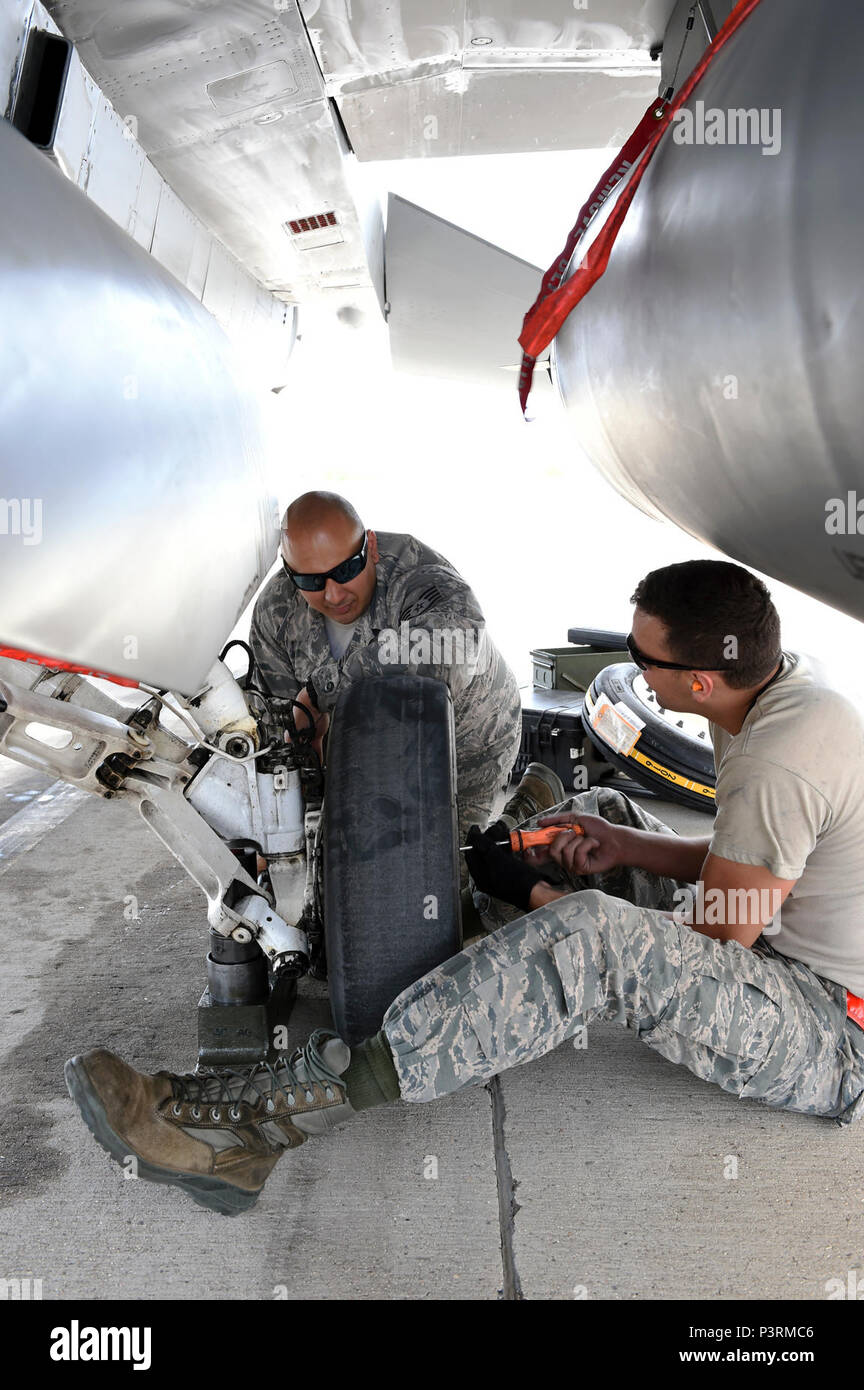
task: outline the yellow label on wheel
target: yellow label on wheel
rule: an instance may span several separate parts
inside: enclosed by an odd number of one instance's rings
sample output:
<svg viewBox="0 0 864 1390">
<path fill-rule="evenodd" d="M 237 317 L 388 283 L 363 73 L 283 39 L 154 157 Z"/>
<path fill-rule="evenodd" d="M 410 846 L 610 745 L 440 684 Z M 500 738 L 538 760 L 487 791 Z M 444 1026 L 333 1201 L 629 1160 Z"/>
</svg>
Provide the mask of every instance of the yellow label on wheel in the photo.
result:
<svg viewBox="0 0 864 1390">
<path fill-rule="evenodd" d="M 714 788 L 686 778 L 676 773 L 643 754 L 634 750 L 627 756 L 640 762 L 653 772 L 667 780 L 694 792 L 714 799 L 716 795 Z"/>
</svg>

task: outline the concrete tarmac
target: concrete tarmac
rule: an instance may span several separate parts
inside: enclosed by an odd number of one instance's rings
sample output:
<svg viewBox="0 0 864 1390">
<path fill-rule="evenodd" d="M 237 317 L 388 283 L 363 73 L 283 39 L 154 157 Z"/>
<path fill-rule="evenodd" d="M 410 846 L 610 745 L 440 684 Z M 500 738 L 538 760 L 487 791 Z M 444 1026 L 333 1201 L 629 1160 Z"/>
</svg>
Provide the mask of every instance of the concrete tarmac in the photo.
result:
<svg viewBox="0 0 864 1390">
<path fill-rule="evenodd" d="M 94 1142 L 65 1091 L 63 1062 L 97 1044 L 112 1048 L 140 1070 L 191 1070 L 207 933 L 203 897 L 130 806 L 50 786 L 25 802 L 0 831 L 0 910 L 4 956 L 1 999 L 3 1092 L 0 1185 L 0 1277 L 41 1279 L 44 1299 L 458 1299 L 822 1299 L 829 1281 L 864 1269 L 864 1131 L 738 1101 L 655 1055 L 617 1024 L 592 1025 L 585 1050 L 567 1044 L 539 1061 L 431 1105 L 393 1105 L 362 1113 L 352 1124 L 283 1157 L 254 1210 L 233 1220 L 205 1212 L 177 1190 L 128 1179 Z M 330 1021 L 326 985 L 305 979 L 292 1020 L 291 1045 Z M 686 833 L 703 833 L 703 818 L 651 802 L 647 805 Z"/>
</svg>

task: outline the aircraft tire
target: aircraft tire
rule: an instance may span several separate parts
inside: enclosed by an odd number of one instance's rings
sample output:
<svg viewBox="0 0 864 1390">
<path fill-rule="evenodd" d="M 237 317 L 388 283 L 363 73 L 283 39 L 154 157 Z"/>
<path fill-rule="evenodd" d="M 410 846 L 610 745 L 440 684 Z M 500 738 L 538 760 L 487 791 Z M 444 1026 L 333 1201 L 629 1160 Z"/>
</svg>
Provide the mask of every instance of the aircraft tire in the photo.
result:
<svg viewBox="0 0 864 1390">
<path fill-rule="evenodd" d="M 634 683 L 640 672 L 634 663 L 620 662 L 606 667 L 597 675 L 588 690 L 583 713 L 583 724 L 588 737 L 611 764 L 647 787 L 661 792 L 670 800 L 702 810 L 714 812 L 716 778 L 711 744 L 671 724 L 644 702 L 634 690 Z M 605 695 L 613 705 L 621 701 L 638 715 L 645 725 L 632 749 L 626 755 L 620 752 L 591 724 L 591 712 L 598 699 Z"/>
<path fill-rule="evenodd" d="M 326 953 L 331 1005 L 336 1031 L 350 1046 L 379 1031 L 385 1010 L 401 991 L 461 948 L 454 730 L 451 695 L 445 683 L 417 675 L 370 676 L 347 687 L 337 702 L 329 732 L 323 818 L 323 891 Z"/>
</svg>

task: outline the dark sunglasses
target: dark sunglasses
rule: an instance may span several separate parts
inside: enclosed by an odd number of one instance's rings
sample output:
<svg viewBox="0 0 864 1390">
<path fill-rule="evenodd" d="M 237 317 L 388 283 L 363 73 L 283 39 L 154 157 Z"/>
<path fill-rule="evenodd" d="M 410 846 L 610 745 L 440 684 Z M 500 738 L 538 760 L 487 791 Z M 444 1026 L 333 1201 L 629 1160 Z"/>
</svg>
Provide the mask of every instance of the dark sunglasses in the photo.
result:
<svg viewBox="0 0 864 1390">
<path fill-rule="evenodd" d="M 718 668 L 708 668 L 700 663 L 678 663 L 652 658 L 643 653 L 636 644 L 631 633 L 626 637 L 626 647 L 633 661 L 642 672 L 651 667 L 662 669 L 688 671 L 700 669 L 722 672 L 728 670 L 729 666 Z"/>
<path fill-rule="evenodd" d="M 363 542 L 359 551 L 326 573 L 312 574 L 302 574 L 292 571 L 282 555 L 282 563 L 284 570 L 298 589 L 309 591 L 321 591 L 325 589 L 328 580 L 331 579 L 338 584 L 346 584 L 358 576 L 364 569 L 367 562 L 368 534 L 364 534 Z"/>
</svg>

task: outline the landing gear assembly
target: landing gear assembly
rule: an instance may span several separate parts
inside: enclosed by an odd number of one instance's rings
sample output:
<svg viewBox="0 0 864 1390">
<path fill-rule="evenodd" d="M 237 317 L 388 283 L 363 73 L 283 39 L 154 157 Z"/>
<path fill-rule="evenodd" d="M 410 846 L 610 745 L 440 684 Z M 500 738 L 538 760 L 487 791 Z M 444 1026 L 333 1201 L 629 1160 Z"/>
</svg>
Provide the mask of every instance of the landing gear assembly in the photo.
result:
<svg viewBox="0 0 864 1390">
<path fill-rule="evenodd" d="M 379 1028 L 386 1007 L 397 993 L 460 948 L 453 719 L 450 694 L 444 683 L 410 674 L 367 678 L 343 692 L 332 716 L 327 777 L 312 743 L 313 731 L 292 700 L 281 699 L 236 679 L 222 659 L 214 663 L 204 687 L 190 698 L 150 689 L 134 709 L 80 674 L 0 657 L 0 753 L 108 799 L 134 801 L 145 821 L 206 895 L 209 930 L 207 984 L 198 1009 L 200 1069 L 272 1059 L 286 1047 L 285 1030 L 303 973 L 325 974 L 325 940 L 335 1029 L 351 1044 Z"/>
</svg>

